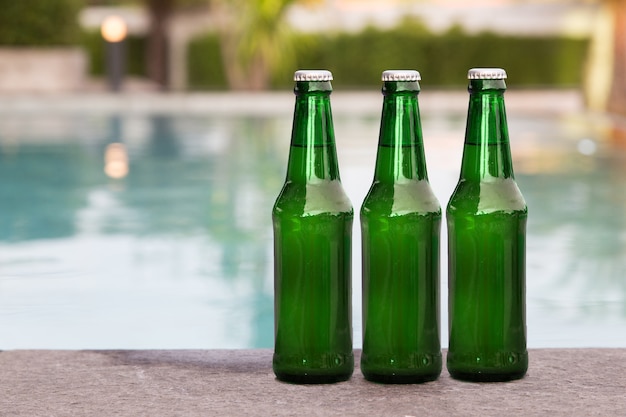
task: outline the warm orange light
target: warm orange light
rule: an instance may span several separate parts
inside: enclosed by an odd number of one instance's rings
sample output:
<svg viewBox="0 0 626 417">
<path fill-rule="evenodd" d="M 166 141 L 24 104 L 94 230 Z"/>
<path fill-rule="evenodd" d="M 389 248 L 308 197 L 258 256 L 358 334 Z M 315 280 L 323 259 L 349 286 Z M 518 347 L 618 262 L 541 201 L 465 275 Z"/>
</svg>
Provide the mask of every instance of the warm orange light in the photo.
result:
<svg viewBox="0 0 626 417">
<path fill-rule="evenodd" d="M 105 18 L 101 26 L 101 33 L 104 39 L 108 42 L 120 42 L 126 38 L 128 31 L 127 26 L 124 20 L 118 16 L 112 15 Z"/>
<path fill-rule="evenodd" d="M 129 171 L 129 167 L 128 156 L 126 148 L 122 143 L 112 143 L 107 146 L 105 153 L 105 164 L 104 171 L 109 178 L 120 179 L 126 177 Z"/>
</svg>

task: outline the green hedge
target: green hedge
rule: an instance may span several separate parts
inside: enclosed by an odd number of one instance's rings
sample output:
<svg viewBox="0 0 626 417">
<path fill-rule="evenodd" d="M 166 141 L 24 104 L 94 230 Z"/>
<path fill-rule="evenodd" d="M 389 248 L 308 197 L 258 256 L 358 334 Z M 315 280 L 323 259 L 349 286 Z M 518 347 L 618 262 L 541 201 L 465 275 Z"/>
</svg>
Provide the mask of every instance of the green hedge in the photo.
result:
<svg viewBox="0 0 626 417">
<path fill-rule="evenodd" d="M 418 69 L 422 76 L 424 85 L 443 86 L 465 86 L 467 70 L 472 67 L 501 67 L 506 69 L 512 86 L 550 86 L 559 87 L 579 85 L 582 78 L 583 65 L 587 51 L 588 41 L 563 37 L 535 37 L 505 36 L 488 33 L 468 35 L 456 27 L 443 34 L 432 34 L 420 22 L 408 21 L 391 30 L 369 28 L 357 34 L 341 33 L 326 35 L 298 35 L 296 40 L 298 46 L 295 59 L 298 68 L 326 68 L 333 72 L 336 86 L 352 88 L 367 88 L 380 85 L 380 73 L 386 69 Z M 192 41 L 188 49 L 189 89 L 218 89 L 227 88 L 220 59 L 219 46 L 215 34 L 206 34 Z M 273 80 L 273 88 L 289 88 L 293 81 L 284 75 Z"/>
<path fill-rule="evenodd" d="M 217 36 L 213 34 L 207 34 L 192 41 L 188 46 L 188 75 L 189 89 L 226 89 L 228 86 L 221 59 L 220 46 L 219 41 Z"/>
<path fill-rule="evenodd" d="M 0 45 L 19 46 L 37 46 L 70 45 L 78 44 L 80 37 L 80 31 L 77 14 L 84 5 L 84 0 L 0 0 Z"/>
<path fill-rule="evenodd" d="M 473 35 L 464 34 L 459 28 L 454 28 L 443 34 L 433 34 L 418 22 L 406 22 L 391 31 L 369 28 L 357 34 L 340 33 L 328 35 L 296 35 L 296 45 L 295 68 L 283 68 L 275 74 L 271 88 L 292 88 L 291 75 L 296 68 L 327 68 L 334 74 L 336 88 L 379 88 L 381 72 L 386 69 L 414 68 L 420 70 L 423 80 L 423 86 L 456 87 L 465 85 L 467 68 L 483 66 L 505 67 L 509 76 L 509 86 L 540 86 L 563 87 L 580 85 L 584 62 L 587 53 L 588 41 L 563 37 L 533 37 L 505 36 L 488 33 Z M 188 70 L 189 90 L 223 90 L 229 88 L 221 60 L 220 47 L 217 35 L 209 33 L 192 40 L 188 47 Z M 146 41 L 144 37 L 130 36 L 126 39 L 127 59 L 127 74 L 146 77 L 145 52 Z M 82 44 L 89 52 L 92 75 L 102 75 L 104 70 L 105 46 L 99 32 L 83 33 Z"/>
</svg>

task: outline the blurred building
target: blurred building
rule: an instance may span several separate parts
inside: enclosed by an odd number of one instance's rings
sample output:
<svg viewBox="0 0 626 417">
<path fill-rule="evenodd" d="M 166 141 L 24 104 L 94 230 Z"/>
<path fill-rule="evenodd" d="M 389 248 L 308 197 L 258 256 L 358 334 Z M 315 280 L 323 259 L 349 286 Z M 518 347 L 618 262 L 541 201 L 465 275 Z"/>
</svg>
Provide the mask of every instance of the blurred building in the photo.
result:
<svg viewBox="0 0 626 417">
<path fill-rule="evenodd" d="M 309 3 L 293 6 L 289 17 L 292 24 L 302 31 L 318 31 L 341 30 L 358 31 L 369 25 L 384 27 L 391 27 L 407 16 L 414 16 L 423 20 L 430 29 L 436 32 L 444 31 L 454 25 L 458 25 L 470 33 L 485 31 L 507 34 L 532 35 L 563 34 L 571 36 L 588 36 L 593 27 L 598 5 L 594 2 L 555 0 L 525 0 L 475 0 L 468 2 L 457 0 L 325 0 L 318 2 Z"/>
</svg>

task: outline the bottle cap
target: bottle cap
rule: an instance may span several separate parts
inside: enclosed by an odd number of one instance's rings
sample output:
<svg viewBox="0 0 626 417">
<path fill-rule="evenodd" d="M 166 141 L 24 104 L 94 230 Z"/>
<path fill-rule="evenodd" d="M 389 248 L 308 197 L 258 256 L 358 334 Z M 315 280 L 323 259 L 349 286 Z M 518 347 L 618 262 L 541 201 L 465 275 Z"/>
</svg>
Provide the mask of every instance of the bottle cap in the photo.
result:
<svg viewBox="0 0 626 417">
<path fill-rule="evenodd" d="M 334 79 L 331 72 L 327 70 L 297 70 L 294 75 L 294 81 L 330 81 Z"/>
<path fill-rule="evenodd" d="M 419 72 L 414 70 L 387 70 L 382 72 L 382 81 L 421 81 L 421 76 Z"/>
<path fill-rule="evenodd" d="M 473 79 L 506 79 L 507 75 L 505 70 L 500 68 L 473 68 L 468 71 L 468 79 L 472 80 Z"/>
</svg>

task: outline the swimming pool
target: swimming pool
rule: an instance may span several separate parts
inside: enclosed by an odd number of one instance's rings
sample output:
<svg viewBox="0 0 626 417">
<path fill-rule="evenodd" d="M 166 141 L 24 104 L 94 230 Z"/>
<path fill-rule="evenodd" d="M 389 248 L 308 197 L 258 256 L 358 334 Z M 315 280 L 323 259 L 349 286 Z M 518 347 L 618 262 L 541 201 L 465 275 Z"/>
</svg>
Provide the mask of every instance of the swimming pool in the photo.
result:
<svg viewBox="0 0 626 417">
<path fill-rule="evenodd" d="M 84 111 L 0 112 L 0 349 L 31 348 L 67 349 L 136 348 L 240 348 L 271 347 L 273 342 L 273 298 L 271 208 L 284 179 L 291 124 L 290 111 L 262 114 L 196 112 L 100 112 Z M 527 298 L 529 347 L 626 346 L 626 145 L 612 133 L 619 122 L 604 116 L 575 112 L 510 112 L 509 127 L 517 180 L 529 206 L 527 262 Z M 342 180 L 357 212 L 369 186 L 373 174 L 379 119 L 379 95 L 374 95 L 370 110 L 335 114 L 335 127 Z M 440 203 L 445 206 L 459 176 L 465 116 L 462 104 L 447 112 L 423 108 L 422 118 L 429 177 Z M 360 233 L 355 216 L 353 253 L 354 345 L 360 347 Z M 442 343 L 446 346 L 446 243 L 444 226 L 442 230 Z M 291 94 L 280 105 L 291 107 Z"/>
</svg>

